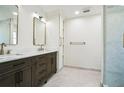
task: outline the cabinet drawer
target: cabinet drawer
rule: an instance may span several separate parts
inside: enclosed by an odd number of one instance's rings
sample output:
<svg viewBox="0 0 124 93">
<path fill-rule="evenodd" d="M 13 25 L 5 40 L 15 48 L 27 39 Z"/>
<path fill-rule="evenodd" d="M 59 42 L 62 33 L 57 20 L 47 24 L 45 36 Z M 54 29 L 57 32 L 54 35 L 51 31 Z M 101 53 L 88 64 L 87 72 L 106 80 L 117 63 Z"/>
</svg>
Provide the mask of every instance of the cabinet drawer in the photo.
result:
<svg viewBox="0 0 124 93">
<path fill-rule="evenodd" d="M 42 56 L 37 58 L 37 62 L 36 67 L 37 71 L 46 70 L 47 69 L 47 65 L 46 58 L 45 56 Z"/>
<path fill-rule="evenodd" d="M 43 69 L 39 71 L 38 70 L 36 74 L 38 77 L 45 73 L 46 75 L 46 69 Z"/>
<path fill-rule="evenodd" d="M 37 62 L 40 63 L 44 63 L 46 58 L 46 56 L 42 55 L 44 56 L 40 56 L 36 57 Z"/>
<path fill-rule="evenodd" d="M 26 59 L 22 59 L 18 60 L 13 63 L 13 69 L 17 69 L 27 66 L 31 66 L 31 60 L 27 58 Z"/>
<path fill-rule="evenodd" d="M 38 63 L 37 66 L 37 70 L 39 71 L 48 69 L 47 68 L 47 64 L 45 63 Z"/>
<path fill-rule="evenodd" d="M 47 68 L 47 64 L 45 63 L 41 63 L 37 65 L 39 66 L 38 67 L 36 73 L 37 77 L 46 76 Z"/>
<path fill-rule="evenodd" d="M 5 74 L 1 76 L 0 77 L 0 87 L 14 87 L 15 85 L 15 73 L 13 72 Z"/>
<path fill-rule="evenodd" d="M 42 77 L 46 77 L 46 72 L 47 71 L 43 70 L 39 72 L 38 75 L 38 79 L 40 79 Z"/>
<path fill-rule="evenodd" d="M 15 62 L 4 62 L 6 63 L 1 63 L 0 66 L 0 76 L 4 73 L 8 73 L 12 71 L 13 69 L 13 63 Z"/>
<path fill-rule="evenodd" d="M 20 60 L 11 61 L 3 63 L 0 64 L 0 76 L 3 74 L 5 74 L 16 70 L 26 66 L 30 66 L 30 62 L 31 63 L 29 59 L 18 59 Z"/>
</svg>

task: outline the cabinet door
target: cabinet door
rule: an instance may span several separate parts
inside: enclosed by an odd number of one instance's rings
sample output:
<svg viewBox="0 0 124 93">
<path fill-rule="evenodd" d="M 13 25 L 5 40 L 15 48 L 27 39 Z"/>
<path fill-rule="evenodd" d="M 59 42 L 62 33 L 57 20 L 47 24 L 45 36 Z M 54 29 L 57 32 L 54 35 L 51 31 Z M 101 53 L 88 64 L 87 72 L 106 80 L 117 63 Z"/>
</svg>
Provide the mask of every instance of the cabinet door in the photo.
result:
<svg viewBox="0 0 124 93">
<path fill-rule="evenodd" d="M 15 85 L 15 73 L 8 73 L 6 74 L 1 76 L 0 79 L 0 87 L 14 87 Z"/>
<path fill-rule="evenodd" d="M 56 53 L 52 53 L 54 54 L 51 54 L 51 60 L 52 72 L 53 74 L 56 73 Z"/>
<path fill-rule="evenodd" d="M 32 73 L 31 71 L 32 75 L 31 73 L 32 77 L 31 75 L 32 79 L 32 86 L 36 86 L 36 66 L 37 68 L 36 64 L 37 66 L 37 61 L 35 57 L 32 61 Z"/>
<path fill-rule="evenodd" d="M 24 70 L 20 72 L 20 77 L 21 75 L 20 82 L 20 86 L 25 87 L 30 87 L 31 85 L 31 68 L 25 68 L 27 69 L 22 69 Z"/>
<path fill-rule="evenodd" d="M 50 53 L 52 54 L 47 55 L 47 60 L 46 58 L 47 64 L 47 75 L 49 79 L 55 72 L 56 74 L 56 54 L 54 53 Z"/>
<path fill-rule="evenodd" d="M 16 86 L 23 87 L 30 87 L 31 85 L 31 68 L 30 67 L 26 67 L 26 68 L 21 69 L 16 72 L 15 75 L 16 75 L 15 78 L 16 76 L 15 80 Z"/>
<path fill-rule="evenodd" d="M 49 56 L 48 55 L 46 60 L 47 62 L 47 78 L 50 78 L 52 74 L 52 70 L 51 57 Z"/>
</svg>

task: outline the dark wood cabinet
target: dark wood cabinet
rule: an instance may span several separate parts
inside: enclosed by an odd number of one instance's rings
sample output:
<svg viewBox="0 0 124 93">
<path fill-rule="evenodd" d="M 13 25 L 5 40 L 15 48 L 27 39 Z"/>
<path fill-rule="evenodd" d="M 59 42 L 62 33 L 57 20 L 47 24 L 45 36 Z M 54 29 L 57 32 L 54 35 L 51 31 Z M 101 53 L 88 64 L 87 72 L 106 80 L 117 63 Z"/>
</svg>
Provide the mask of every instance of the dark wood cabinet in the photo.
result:
<svg viewBox="0 0 124 93">
<path fill-rule="evenodd" d="M 46 83 L 47 78 L 46 80 L 47 74 L 47 68 L 46 59 L 46 55 L 44 56 L 45 55 L 41 56 L 43 55 L 39 56 L 38 56 L 33 59 L 34 62 L 32 63 L 34 63 L 32 67 L 32 86 L 37 86 L 42 85 L 45 81 Z"/>
<path fill-rule="evenodd" d="M 56 53 L 51 55 L 52 56 L 51 59 L 52 70 L 52 74 L 56 73 L 57 70 L 56 65 Z"/>
<path fill-rule="evenodd" d="M 57 70 L 56 65 L 56 53 L 51 53 L 53 54 L 48 54 L 46 61 L 47 59 L 47 76 L 48 80 L 54 73 L 56 73 Z"/>
<path fill-rule="evenodd" d="M 17 71 L 16 70 L 15 77 L 15 86 L 18 87 L 30 87 L 31 85 L 31 68 L 27 67 L 21 69 Z"/>
<path fill-rule="evenodd" d="M 18 87 L 24 87 L 31 86 L 31 59 L 29 58 L 24 58 L 26 59 L 21 59 L 14 62 L 13 65 L 13 69 L 15 69 L 15 86 Z"/>
<path fill-rule="evenodd" d="M 11 73 L 2 74 L 2 76 L 0 76 L 0 87 L 14 87 L 15 85 L 15 72 L 11 72 Z"/>
<path fill-rule="evenodd" d="M 47 61 L 47 78 L 49 79 L 52 75 L 52 62 L 50 61 L 52 61 L 50 56 L 46 56 L 48 57 L 46 61 Z"/>
<path fill-rule="evenodd" d="M 52 52 L 54 53 L 50 53 L 42 55 L 35 56 L 27 58 L 17 60 L 10 62 L 1 63 L 0 66 L 0 87 L 25 87 L 36 86 L 40 86 L 47 82 L 47 81 L 56 71 L 56 52 Z"/>
<path fill-rule="evenodd" d="M 36 56 L 35 58 L 33 58 L 32 75 L 32 86 L 40 86 L 47 82 L 47 81 L 56 71 L 56 53 L 50 53 L 48 54 Z"/>
<path fill-rule="evenodd" d="M 19 87 L 27 86 L 31 86 L 31 70 L 30 59 L 26 58 L 28 59 L 22 59 L 10 62 L 6 62 L 2 64 L 1 62 L 0 67 L 1 67 L 0 70 L 0 86 L 7 86 L 5 87 L 14 86 L 18 86 L 16 87 L 21 86 Z"/>
</svg>

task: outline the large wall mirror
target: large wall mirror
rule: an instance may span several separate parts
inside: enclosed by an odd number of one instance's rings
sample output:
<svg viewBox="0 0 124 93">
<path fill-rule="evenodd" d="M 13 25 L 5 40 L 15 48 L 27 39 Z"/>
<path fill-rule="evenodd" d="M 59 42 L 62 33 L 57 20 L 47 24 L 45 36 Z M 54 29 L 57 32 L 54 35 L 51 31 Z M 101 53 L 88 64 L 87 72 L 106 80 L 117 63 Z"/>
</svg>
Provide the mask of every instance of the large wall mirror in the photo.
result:
<svg viewBox="0 0 124 93">
<path fill-rule="evenodd" d="M 34 17 L 33 20 L 33 37 L 34 35 L 33 40 L 33 44 L 37 46 L 45 45 L 46 43 L 46 23 L 41 20 L 41 19 Z"/>
<path fill-rule="evenodd" d="M 17 44 L 18 40 L 17 38 L 18 34 L 18 7 L 14 5 L 0 5 L 0 44 L 3 43 L 5 43 L 9 45 L 13 45 Z"/>
</svg>

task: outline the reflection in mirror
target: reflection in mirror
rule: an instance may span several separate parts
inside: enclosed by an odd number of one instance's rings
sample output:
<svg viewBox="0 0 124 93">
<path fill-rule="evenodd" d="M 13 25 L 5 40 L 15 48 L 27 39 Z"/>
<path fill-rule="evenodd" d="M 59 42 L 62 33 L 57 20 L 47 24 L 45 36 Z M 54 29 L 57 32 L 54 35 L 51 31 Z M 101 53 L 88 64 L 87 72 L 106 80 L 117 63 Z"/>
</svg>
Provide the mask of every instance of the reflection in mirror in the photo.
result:
<svg viewBox="0 0 124 93">
<path fill-rule="evenodd" d="M 33 19 L 33 26 L 34 34 L 33 32 L 34 37 L 34 41 L 33 42 L 34 45 L 38 45 L 39 46 L 47 44 L 46 43 L 46 23 L 42 21 L 42 20 L 35 17 Z"/>
<path fill-rule="evenodd" d="M 18 28 L 18 7 L 14 5 L 0 5 L 0 44 L 3 43 L 5 43 L 9 45 L 13 45 L 17 44 L 17 40 Z"/>
</svg>

